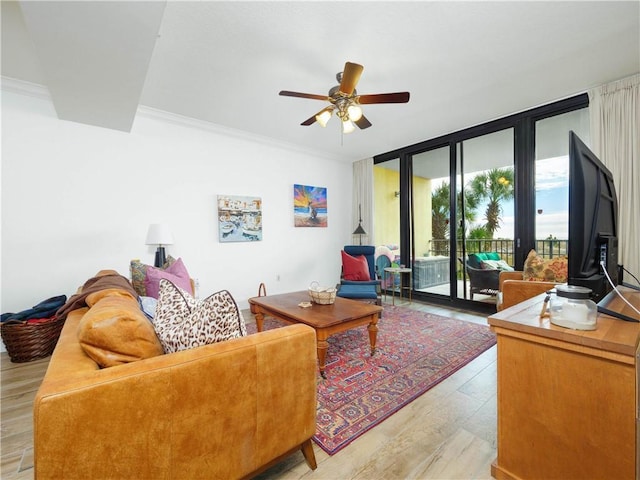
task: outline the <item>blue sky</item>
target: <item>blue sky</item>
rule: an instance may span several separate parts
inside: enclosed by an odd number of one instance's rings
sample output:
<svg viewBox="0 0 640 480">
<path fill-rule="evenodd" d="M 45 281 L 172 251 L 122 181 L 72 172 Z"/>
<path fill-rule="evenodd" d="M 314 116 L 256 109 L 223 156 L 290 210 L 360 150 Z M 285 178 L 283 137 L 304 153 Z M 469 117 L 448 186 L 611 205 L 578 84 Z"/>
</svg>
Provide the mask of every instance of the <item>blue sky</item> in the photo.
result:
<svg viewBox="0 0 640 480">
<path fill-rule="evenodd" d="M 559 239 L 568 239 L 568 179 L 569 175 L 568 156 L 564 156 L 536 161 L 536 211 L 542 210 L 542 213 L 536 215 L 536 238 L 543 239 L 551 235 Z M 495 238 L 513 238 L 514 220 L 513 203 L 504 206 L 502 217 L 503 221 L 499 230 L 495 233 Z M 483 212 L 486 206 L 482 206 L 478 211 Z"/>
</svg>

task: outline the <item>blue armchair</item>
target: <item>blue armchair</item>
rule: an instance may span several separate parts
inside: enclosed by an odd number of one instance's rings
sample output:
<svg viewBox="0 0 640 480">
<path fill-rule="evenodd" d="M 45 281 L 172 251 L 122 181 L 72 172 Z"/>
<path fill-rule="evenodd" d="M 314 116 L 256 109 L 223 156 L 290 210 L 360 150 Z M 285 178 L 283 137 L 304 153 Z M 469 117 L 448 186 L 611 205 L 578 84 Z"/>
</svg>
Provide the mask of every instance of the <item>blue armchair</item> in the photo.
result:
<svg viewBox="0 0 640 480">
<path fill-rule="evenodd" d="M 375 255 L 375 246 L 353 245 L 346 245 L 343 250 L 346 254 L 356 257 L 363 255 L 366 258 L 369 269 L 370 280 L 366 281 L 345 280 L 342 275 L 338 289 L 337 296 L 351 299 L 375 302 L 376 305 L 381 305 L 380 288 L 380 281 L 376 272 Z"/>
</svg>

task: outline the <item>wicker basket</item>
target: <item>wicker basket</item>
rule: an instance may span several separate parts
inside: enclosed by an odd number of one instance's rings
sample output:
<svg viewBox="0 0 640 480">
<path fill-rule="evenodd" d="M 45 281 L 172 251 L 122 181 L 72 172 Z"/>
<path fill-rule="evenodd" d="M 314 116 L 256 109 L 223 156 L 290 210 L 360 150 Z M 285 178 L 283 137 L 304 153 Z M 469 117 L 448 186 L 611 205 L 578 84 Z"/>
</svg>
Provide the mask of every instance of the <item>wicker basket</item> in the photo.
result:
<svg viewBox="0 0 640 480">
<path fill-rule="evenodd" d="M 312 282 L 308 289 L 311 300 L 315 303 L 324 305 L 333 304 L 335 300 L 337 289 L 333 288 L 323 287 L 319 286 L 318 282 Z"/>
<path fill-rule="evenodd" d="M 260 283 L 259 287 L 258 288 L 258 297 L 266 296 L 267 295 L 266 291 L 266 287 L 264 283 Z M 250 303 L 250 309 L 251 313 L 255 315 L 257 312 L 256 306 Z"/>
<path fill-rule="evenodd" d="M 49 320 L 36 323 L 29 323 L 25 321 L 10 320 L 3 323 L 0 328 L 1 336 L 6 348 L 12 362 L 19 363 L 27 362 L 46 357 L 52 354 L 57 342 L 62 328 L 64 324 L 64 318 L 58 318 L 56 317 Z"/>
</svg>

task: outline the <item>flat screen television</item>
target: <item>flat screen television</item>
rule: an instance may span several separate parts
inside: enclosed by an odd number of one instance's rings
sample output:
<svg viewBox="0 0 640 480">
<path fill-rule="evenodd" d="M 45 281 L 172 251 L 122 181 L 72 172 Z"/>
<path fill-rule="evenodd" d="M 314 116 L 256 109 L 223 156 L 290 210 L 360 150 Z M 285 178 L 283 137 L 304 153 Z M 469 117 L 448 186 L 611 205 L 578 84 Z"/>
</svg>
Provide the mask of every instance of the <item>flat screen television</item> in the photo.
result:
<svg viewBox="0 0 640 480">
<path fill-rule="evenodd" d="M 618 202 L 612 174 L 590 149 L 580 139 L 572 130 L 569 134 L 569 205 L 568 284 L 582 286 L 592 289 L 593 301 L 598 302 L 612 289 L 603 271 L 602 262 L 614 285 L 618 285 Z"/>
</svg>

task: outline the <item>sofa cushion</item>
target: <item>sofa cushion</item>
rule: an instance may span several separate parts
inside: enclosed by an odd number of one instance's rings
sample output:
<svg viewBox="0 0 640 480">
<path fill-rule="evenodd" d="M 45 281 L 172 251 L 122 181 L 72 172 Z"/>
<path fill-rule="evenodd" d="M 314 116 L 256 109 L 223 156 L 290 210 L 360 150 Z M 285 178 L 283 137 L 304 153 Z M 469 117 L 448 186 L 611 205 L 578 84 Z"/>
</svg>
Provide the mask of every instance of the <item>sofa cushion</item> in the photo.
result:
<svg viewBox="0 0 640 480">
<path fill-rule="evenodd" d="M 343 273 L 343 279 L 353 281 L 371 281 L 368 263 L 366 257 L 362 255 L 355 257 L 348 254 L 341 250 L 342 257 Z"/>
<path fill-rule="evenodd" d="M 229 292 L 225 290 L 213 294 L 201 301 L 194 298 L 187 292 L 166 279 L 161 279 L 159 295 L 154 322 L 155 329 L 166 354 L 239 337 L 246 336 L 246 329 L 243 317 L 235 301 Z"/>
<path fill-rule="evenodd" d="M 165 269 L 158 268 L 149 266 L 146 270 L 145 286 L 146 296 L 158 298 L 159 290 L 159 283 L 162 278 L 166 279 L 193 295 L 191 283 L 189 274 L 180 257 L 176 261 Z"/>
<path fill-rule="evenodd" d="M 136 292 L 141 296 L 148 296 L 146 291 L 145 282 L 147 274 L 147 269 L 152 266 L 142 263 L 138 258 L 130 261 L 131 282 Z M 163 271 L 177 261 L 170 255 L 166 257 L 166 261 L 162 267 Z"/>
<path fill-rule="evenodd" d="M 568 274 L 568 258 L 565 256 L 549 259 L 545 259 L 537 254 L 536 250 L 531 250 L 528 255 L 525 261 L 523 273 L 523 280 L 532 281 L 542 281 L 559 283 L 563 283 L 567 282 Z"/>
<path fill-rule="evenodd" d="M 163 353 L 162 347 L 152 325 L 140 309 L 137 300 L 127 292 L 114 289 L 109 289 L 93 293 L 87 296 L 86 302 L 91 307 L 79 322 L 78 329 L 78 340 L 85 353 L 101 367 L 109 367 L 156 356 Z"/>
<path fill-rule="evenodd" d="M 138 301 L 131 291 L 116 287 L 112 287 L 110 288 L 105 288 L 101 290 L 90 293 L 85 297 L 85 302 L 88 307 L 92 307 L 102 299 L 106 297 L 120 297 Z"/>
</svg>

